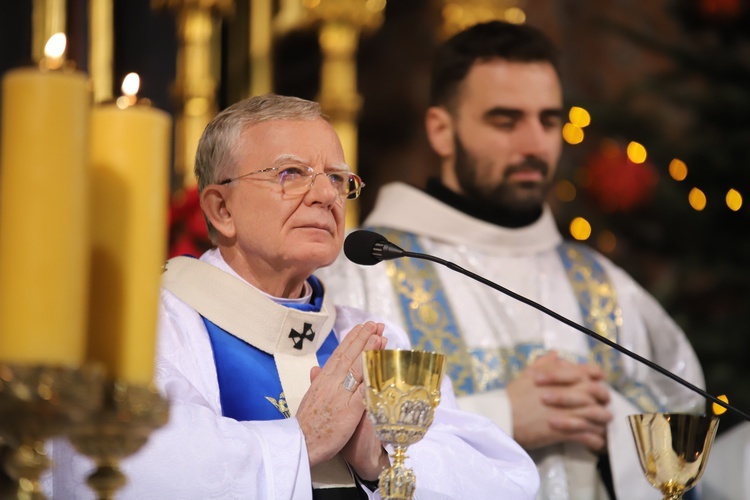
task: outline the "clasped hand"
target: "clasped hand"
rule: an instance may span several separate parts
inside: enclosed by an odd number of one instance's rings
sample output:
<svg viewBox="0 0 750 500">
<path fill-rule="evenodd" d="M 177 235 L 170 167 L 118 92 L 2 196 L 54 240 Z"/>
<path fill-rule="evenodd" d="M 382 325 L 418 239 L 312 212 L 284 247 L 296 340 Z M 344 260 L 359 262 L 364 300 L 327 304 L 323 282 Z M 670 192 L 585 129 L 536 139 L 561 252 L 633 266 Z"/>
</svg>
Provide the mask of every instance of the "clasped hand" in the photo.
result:
<svg viewBox="0 0 750 500">
<path fill-rule="evenodd" d="M 382 336 L 385 325 L 369 322 L 355 326 L 334 351 L 323 368 L 315 367 L 310 372 L 311 385 L 301 402 L 296 416 L 304 435 L 311 467 L 327 460 L 341 452 L 344 458 L 363 480 L 376 480 L 382 468 L 389 466 L 388 457 L 365 412 L 362 355 L 363 350 L 385 349 L 387 339 Z M 342 385 L 349 372 L 358 384 L 353 390 L 348 390 Z"/>
<path fill-rule="evenodd" d="M 607 408 L 610 398 L 608 389 L 604 381 L 604 373 L 598 366 L 589 364 L 575 364 L 562 359 L 553 351 L 538 358 L 507 386 L 512 408 L 514 437 L 525 449 L 530 450 L 558 443 L 572 441 L 581 443 L 594 453 L 602 453 L 606 448 L 606 427 L 613 417 Z"/>
</svg>

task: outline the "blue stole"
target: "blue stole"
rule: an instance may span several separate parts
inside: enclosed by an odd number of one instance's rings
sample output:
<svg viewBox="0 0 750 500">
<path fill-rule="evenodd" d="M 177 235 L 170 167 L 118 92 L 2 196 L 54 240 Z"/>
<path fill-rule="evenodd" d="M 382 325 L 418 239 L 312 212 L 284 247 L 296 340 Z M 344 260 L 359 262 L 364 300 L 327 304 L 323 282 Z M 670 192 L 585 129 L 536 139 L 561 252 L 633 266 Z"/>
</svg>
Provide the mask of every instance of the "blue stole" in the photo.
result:
<svg viewBox="0 0 750 500">
<path fill-rule="evenodd" d="M 291 417 L 285 400 L 274 357 L 247 343 L 221 328 L 206 318 L 202 317 L 210 337 L 218 379 L 222 415 L 239 421 L 260 420 L 272 420 Z M 324 289 L 316 277 L 312 276 L 308 279 L 313 291 L 311 302 L 304 304 L 288 304 L 286 306 L 305 311 L 319 312 L 323 302 Z M 318 364 L 322 367 L 338 344 L 338 340 L 332 330 L 316 353 Z"/>
</svg>

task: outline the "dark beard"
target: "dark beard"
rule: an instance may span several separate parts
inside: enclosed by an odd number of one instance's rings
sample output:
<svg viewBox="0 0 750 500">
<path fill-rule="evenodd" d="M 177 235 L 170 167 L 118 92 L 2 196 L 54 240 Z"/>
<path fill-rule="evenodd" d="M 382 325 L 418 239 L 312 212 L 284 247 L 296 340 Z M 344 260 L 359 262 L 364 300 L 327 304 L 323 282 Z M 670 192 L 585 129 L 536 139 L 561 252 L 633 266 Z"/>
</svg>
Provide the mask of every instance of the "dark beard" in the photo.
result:
<svg viewBox="0 0 750 500">
<path fill-rule="evenodd" d="M 549 172 L 549 165 L 544 161 L 535 157 L 527 157 L 523 162 L 509 165 L 504 172 L 502 181 L 497 185 L 482 184 L 482 181 L 479 170 L 478 160 L 466 151 L 457 134 L 454 134 L 455 154 L 455 171 L 460 187 L 467 197 L 491 206 L 497 207 L 512 211 L 525 211 L 539 210 L 543 204 L 550 185 L 546 179 Z M 507 181 L 514 172 L 535 170 L 540 172 L 545 180 L 541 183 L 533 182 L 512 183 Z"/>
</svg>

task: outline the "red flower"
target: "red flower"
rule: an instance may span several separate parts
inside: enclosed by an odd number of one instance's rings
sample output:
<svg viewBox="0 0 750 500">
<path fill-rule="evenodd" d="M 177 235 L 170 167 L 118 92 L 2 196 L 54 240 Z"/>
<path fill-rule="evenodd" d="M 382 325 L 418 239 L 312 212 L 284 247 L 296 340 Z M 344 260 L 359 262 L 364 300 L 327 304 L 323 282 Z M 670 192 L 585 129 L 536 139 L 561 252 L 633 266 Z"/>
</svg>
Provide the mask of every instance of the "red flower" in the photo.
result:
<svg viewBox="0 0 750 500">
<path fill-rule="evenodd" d="M 648 161 L 638 164 L 632 162 L 623 148 L 612 141 L 602 142 L 600 150 L 590 156 L 583 168 L 584 172 L 584 186 L 589 195 L 598 203 L 602 210 L 612 212 L 619 210 L 624 212 L 628 211 L 652 199 L 658 178 L 658 174 L 652 164 Z"/>
<path fill-rule="evenodd" d="M 200 205 L 200 201 L 197 186 L 193 186 L 184 190 L 179 191 L 173 195 L 169 211 L 169 258 L 181 255 L 192 255 L 197 257 L 210 248 L 211 244 L 208 235 L 207 228 Z"/>
</svg>

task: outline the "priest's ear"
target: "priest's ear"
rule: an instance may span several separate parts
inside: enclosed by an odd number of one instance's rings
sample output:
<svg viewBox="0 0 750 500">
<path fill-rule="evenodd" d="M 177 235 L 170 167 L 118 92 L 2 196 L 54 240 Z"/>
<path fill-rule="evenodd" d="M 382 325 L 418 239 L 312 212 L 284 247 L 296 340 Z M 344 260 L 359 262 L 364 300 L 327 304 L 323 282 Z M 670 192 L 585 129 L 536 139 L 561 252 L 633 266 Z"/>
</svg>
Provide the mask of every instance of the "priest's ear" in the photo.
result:
<svg viewBox="0 0 750 500">
<path fill-rule="evenodd" d="M 452 157 L 454 153 L 454 125 L 453 118 L 449 111 L 444 107 L 440 106 L 431 106 L 427 111 L 425 118 L 425 124 L 426 134 L 433 150 L 443 159 Z"/>
<path fill-rule="evenodd" d="M 227 187 L 215 184 L 209 184 L 202 191 L 200 197 L 200 204 L 205 216 L 210 222 L 217 232 L 217 237 L 233 238 L 235 235 L 235 226 L 231 211 L 227 203 Z"/>
</svg>

